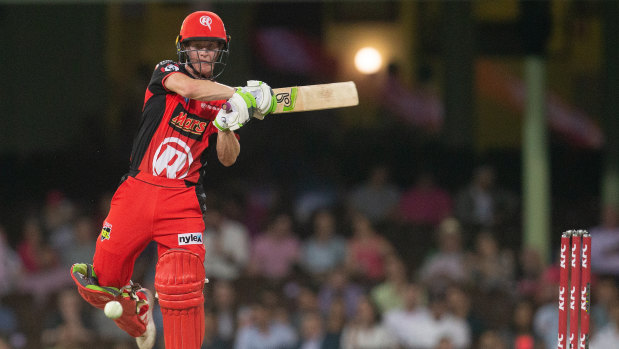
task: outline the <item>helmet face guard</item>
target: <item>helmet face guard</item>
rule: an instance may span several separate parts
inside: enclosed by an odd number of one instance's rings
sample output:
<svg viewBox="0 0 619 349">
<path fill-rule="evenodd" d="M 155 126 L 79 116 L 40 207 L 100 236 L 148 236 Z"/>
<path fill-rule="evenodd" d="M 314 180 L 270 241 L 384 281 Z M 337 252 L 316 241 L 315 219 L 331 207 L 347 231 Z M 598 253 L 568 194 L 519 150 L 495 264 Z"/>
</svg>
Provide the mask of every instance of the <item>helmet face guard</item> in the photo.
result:
<svg viewBox="0 0 619 349">
<path fill-rule="evenodd" d="M 186 17 L 182 24 L 181 29 L 176 41 L 177 52 L 180 64 L 190 67 L 200 78 L 213 80 L 223 73 L 226 66 L 229 53 L 229 42 L 230 38 L 226 33 L 223 22 L 219 16 L 212 12 L 208 11 L 198 11 L 192 13 Z M 215 58 L 211 61 L 200 60 L 199 53 L 205 50 L 193 50 L 189 49 L 189 41 L 212 41 L 221 43 L 220 48 L 215 50 Z M 203 64 L 210 64 L 210 71 L 202 71 Z"/>
<path fill-rule="evenodd" d="M 219 49 L 213 50 L 199 49 L 192 49 L 186 44 L 177 43 L 177 51 L 180 64 L 190 68 L 202 79 L 207 79 L 214 80 L 223 73 L 226 66 L 229 53 L 229 49 Z M 200 59 L 200 52 L 204 51 L 214 51 L 214 57 L 216 58 L 211 61 L 203 60 Z M 202 71 L 203 64 L 210 64 L 210 71 Z"/>
</svg>

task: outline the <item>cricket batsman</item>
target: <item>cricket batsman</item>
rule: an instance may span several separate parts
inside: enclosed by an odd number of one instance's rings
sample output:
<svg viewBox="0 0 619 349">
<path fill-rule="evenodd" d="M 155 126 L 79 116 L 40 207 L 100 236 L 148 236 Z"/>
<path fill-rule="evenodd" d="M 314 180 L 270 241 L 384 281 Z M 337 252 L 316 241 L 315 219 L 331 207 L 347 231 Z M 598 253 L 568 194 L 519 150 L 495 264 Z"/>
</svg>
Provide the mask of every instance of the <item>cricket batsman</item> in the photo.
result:
<svg viewBox="0 0 619 349">
<path fill-rule="evenodd" d="M 205 151 L 216 137 L 217 158 L 226 167 L 235 163 L 240 151 L 239 141 L 234 132 L 254 117 L 261 119 L 275 108 L 276 102 L 271 88 L 265 82 L 249 81 L 247 87 L 235 88 L 215 82 L 226 66 L 230 39 L 219 16 L 213 12 L 198 11 L 188 15 L 183 21 L 176 43 L 178 61 L 165 60 L 157 64 L 146 90 L 141 122 L 133 143 L 129 171 L 123 178 L 112 199 L 109 214 L 105 220 L 97 242 L 92 264 L 73 264 L 71 274 L 82 297 L 90 304 L 102 310 L 109 301 L 118 301 L 123 309 L 114 320 L 117 325 L 136 339 L 139 349 L 149 349 L 154 346 L 156 337 L 152 314 L 154 300 L 151 292 L 130 281 L 136 259 L 152 239 L 158 243 L 158 257 L 154 283 L 163 317 L 164 340 L 166 349 L 200 349 L 204 334 L 204 301 L 203 290 L 205 282 L 203 233 L 204 229 L 205 194 L 201 184 L 204 176 Z"/>
</svg>

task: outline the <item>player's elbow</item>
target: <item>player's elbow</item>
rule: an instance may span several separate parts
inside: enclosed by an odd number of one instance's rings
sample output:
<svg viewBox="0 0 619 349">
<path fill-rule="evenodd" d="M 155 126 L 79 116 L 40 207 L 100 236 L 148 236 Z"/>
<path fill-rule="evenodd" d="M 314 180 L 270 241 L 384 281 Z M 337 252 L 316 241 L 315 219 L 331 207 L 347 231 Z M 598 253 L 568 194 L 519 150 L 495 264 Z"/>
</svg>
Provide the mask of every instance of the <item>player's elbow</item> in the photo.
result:
<svg viewBox="0 0 619 349">
<path fill-rule="evenodd" d="M 218 158 L 221 164 L 226 167 L 229 167 L 236 163 L 237 157 L 236 155 L 228 153 L 223 153 L 223 152 L 218 154 Z"/>
</svg>

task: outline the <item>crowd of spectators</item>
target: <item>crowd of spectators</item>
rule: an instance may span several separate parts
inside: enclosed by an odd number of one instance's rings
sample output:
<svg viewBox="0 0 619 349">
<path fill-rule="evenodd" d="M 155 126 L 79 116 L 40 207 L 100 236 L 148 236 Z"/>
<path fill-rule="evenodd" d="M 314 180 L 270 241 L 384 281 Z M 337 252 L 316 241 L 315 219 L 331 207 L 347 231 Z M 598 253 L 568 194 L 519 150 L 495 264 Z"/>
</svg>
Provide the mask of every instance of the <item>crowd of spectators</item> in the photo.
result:
<svg viewBox="0 0 619 349">
<path fill-rule="evenodd" d="M 516 195 L 500 188 L 492 166 L 480 166 L 471 176 L 470 183 L 454 192 L 442 188 L 432 173 L 421 173 L 410 188 L 400 188 L 390 180 L 388 167 L 377 166 L 368 173 L 367 181 L 342 192 L 320 192 L 286 201 L 276 188 L 257 187 L 239 198 L 208 190 L 209 203 L 205 219 L 206 271 L 210 282 L 206 286 L 204 349 L 224 348 L 245 349 L 329 349 L 409 349 L 545 349 L 556 348 L 558 316 L 558 271 L 556 263 L 544 261 L 541 252 L 530 246 L 513 245 L 513 234 L 519 232 L 519 201 Z M 111 198 L 103 193 L 95 212 L 81 210 L 78 199 L 65 197 L 61 192 L 51 191 L 40 209 L 25 214 L 15 243 L 9 243 L 8 232 L 0 224 L 0 348 L 67 348 L 134 348 L 134 341 L 97 310 L 80 299 L 68 272 L 72 262 L 91 262 L 99 230 Z M 619 229 L 616 206 L 603 208 L 599 226 L 589 226 L 593 239 L 592 349 L 616 348 L 619 341 L 619 289 L 617 285 L 619 251 Z M 132 280 L 152 289 L 157 246 L 150 244 L 137 261 Z M 160 311 L 155 308 L 155 322 L 162 332 Z"/>
</svg>

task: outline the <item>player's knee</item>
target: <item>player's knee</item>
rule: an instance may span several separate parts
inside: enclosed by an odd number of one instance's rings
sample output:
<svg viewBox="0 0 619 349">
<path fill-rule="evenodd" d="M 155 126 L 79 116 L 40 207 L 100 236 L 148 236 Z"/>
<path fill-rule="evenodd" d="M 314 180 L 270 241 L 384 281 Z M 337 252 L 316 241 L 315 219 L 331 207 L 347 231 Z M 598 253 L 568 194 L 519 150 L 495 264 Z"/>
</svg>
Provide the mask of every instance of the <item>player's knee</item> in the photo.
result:
<svg viewBox="0 0 619 349">
<path fill-rule="evenodd" d="M 202 307 L 204 302 L 203 290 L 205 281 L 205 271 L 203 262 L 199 255 L 191 251 L 179 249 L 170 249 L 160 256 L 156 267 L 155 280 L 155 288 L 158 295 L 160 306 L 167 309 L 184 309 L 198 306 Z"/>
</svg>

